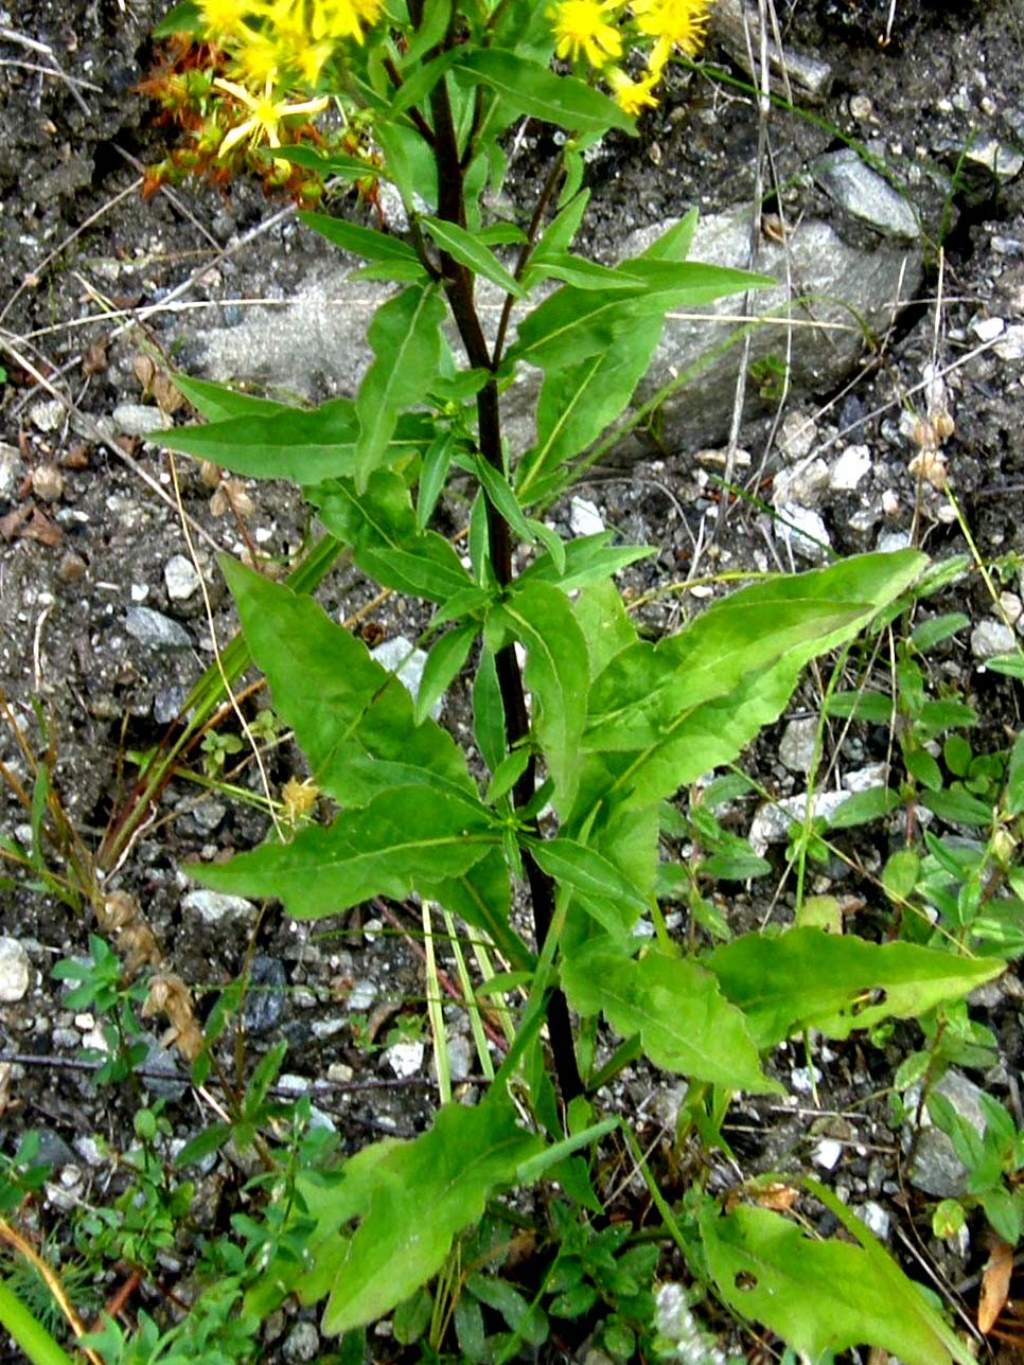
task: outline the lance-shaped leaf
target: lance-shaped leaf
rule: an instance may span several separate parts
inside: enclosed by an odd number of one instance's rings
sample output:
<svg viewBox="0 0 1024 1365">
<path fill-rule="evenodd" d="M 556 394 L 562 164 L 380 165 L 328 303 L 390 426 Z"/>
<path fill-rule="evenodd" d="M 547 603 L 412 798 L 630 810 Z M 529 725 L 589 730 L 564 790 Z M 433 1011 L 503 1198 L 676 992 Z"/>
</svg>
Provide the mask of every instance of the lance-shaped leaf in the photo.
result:
<svg viewBox="0 0 1024 1365">
<path fill-rule="evenodd" d="M 515 1182 L 518 1167 L 541 1152 L 543 1140 L 518 1128 L 512 1104 L 494 1093 L 476 1108 L 452 1104 L 440 1110 L 430 1131 L 409 1143 L 392 1143 L 380 1159 L 360 1167 L 358 1196 L 366 1211 L 354 1235 L 345 1243 L 333 1264 L 334 1284 L 323 1318 L 323 1330 L 332 1336 L 380 1319 L 441 1269 L 455 1235 L 481 1218 L 487 1200 L 498 1190 Z M 354 1205 L 353 1193 L 343 1180 L 338 1193 L 348 1200 L 346 1212 Z"/>
<path fill-rule="evenodd" d="M 608 348 L 648 318 L 661 317 L 672 308 L 699 306 L 748 289 L 774 286 L 775 280 L 732 269 L 693 262 L 676 263 L 639 257 L 623 263 L 622 270 L 637 277 L 636 289 L 631 292 L 624 289 L 602 293 L 567 286 L 556 291 L 537 306 L 518 326 L 516 344 L 509 350 L 509 359 L 520 359 L 546 370 L 568 367 Z"/>
<path fill-rule="evenodd" d="M 441 325 L 445 315 L 444 306 L 434 287 L 405 289 L 378 310 L 369 328 L 368 339 L 375 358 L 362 381 L 354 403 L 360 424 L 355 453 L 356 486 L 365 488 L 369 475 L 383 462 L 401 412 L 423 400 L 439 367 L 442 351 Z"/>
<path fill-rule="evenodd" d="M 418 268 L 419 273 L 425 277 L 427 273 L 413 247 L 398 237 L 330 216 L 311 212 L 301 212 L 299 216 L 303 222 L 335 245 L 352 254 L 361 256 L 370 261 L 384 263 L 403 262 Z"/>
<path fill-rule="evenodd" d="M 777 937 L 749 934 L 704 956 L 703 965 L 716 976 L 725 995 L 746 1014 L 759 1046 L 765 1049 L 806 1028 L 814 1028 L 833 1038 L 844 1039 L 855 1029 L 870 1029 L 886 1018 L 919 1017 L 937 1004 L 963 997 L 1004 970 L 1005 963 L 991 958 L 971 959 L 946 951 L 900 942 L 877 945 L 853 936 L 832 935 L 811 927 L 792 929 Z"/>
<path fill-rule="evenodd" d="M 766 1209 L 741 1206 L 722 1218 L 707 1210 L 700 1218 L 701 1238 L 711 1273 L 726 1304 L 745 1317 L 765 1324 L 806 1360 L 820 1360 L 854 1346 L 874 1346 L 897 1356 L 908 1365 L 947 1365 L 952 1360 L 968 1365 L 974 1359 L 925 1298 L 922 1289 L 907 1278 L 880 1246 L 875 1254 L 845 1242 L 813 1240 L 791 1221 Z"/>
<path fill-rule="evenodd" d="M 627 407 L 639 382 L 646 372 L 663 333 L 664 317 L 640 318 L 627 334 L 576 364 L 547 372 L 537 406 L 537 443 L 523 455 L 517 471 L 517 491 L 520 499 L 529 505 L 532 491 L 540 492 L 545 481 L 559 466 L 591 445 Z"/>
<path fill-rule="evenodd" d="M 627 132 L 635 132 L 634 123 L 613 101 L 574 77 L 557 76 L 548 69 L 513 52 L 494 49 L 467 50 L 455 68 L 461 80 L 475 84 L 482 83 L 510 100 L 516 109 L 532 117 L 578 133 L 599 132 L 615 127 Z"/>
<path fill-rule="evenodd" d="M 922 555 L 908 551 L 859 557 L 811 574 L 778 578 L 747 589 L 713 606 L 683 631 L 654 647 L 640 643 L 617 655 L 592 687 L 585 747 L 604 753 L 616 798 L 644 804 L 667 796 L 717 765 L 731 761 L 750 740 L 782 711 L 808 660 L 852 638 L 883 607 L 914 581 L 925 561 Z"/>
<path fill-rule="evenodd" d="M 426 785 L 390 787 L 360 809 L 342 811 L 329 827 L 314 826 L 301 830 L 289 844 L 268 843 L 219 865 L 192 865 L 189 873 L 211 888 L 245 896 L 276 897 L 296 918 L 313 918 L 335 913 L 379 894 L 399 899 L 448 878 L 461 877 L 501 841 L 501 831 L 486 808 L 472 798 Z"/>
<path fill-rule="evenodd" d="M 502 289 L 516 297 L 525 297 L 525 291 L 489 248 L 474 235 L 456 224 L 424 214 L 419 220 L 435 243 L 441 250 L 476 274 L 488 279 Z"/>
<path fill-rule="evenodd" d="M 552 583 L 567 593 L 605 582 L 630 564 L 658 553 L 657 547 L 649 545 L 612 545 L 616 534 L 610 530 L 578 538 L 562 543 L 564 562 L 560 565 L 555 563 L 550 553 L 543 554 L 520 575 L 517 581 L 521 584 L 539 580 Z"/>
<path fill-rule="evenodd" d="M 231 417 L 257 415 L 269 416 L 275 413 L 289 410 L 286 404 L 242 392 L 229 386 L 175 372 L 173 377 L 175 386 L 207 422 L 215 422 Z"/>
<path fill-rule="evenodd" d="M 559 589 L 542 582 L 532 582 L 516 591 L 494 615 L 527 649 L 526 681 L 533 698 L 533 728 L 555 786 L 553 804 L 560 811 L 570 808 L 575 793 L 581 759 L 580 743 L 585 716 L 588 669 L 587 646 L 566 596 Z"/>
<path fill-rule="evenodd" d="M 384 586 L 440 603 L 473 586 L 473 581 L 450 544 L 436 532 L 419 529 L 409 489 L 401 477 L 392 470 L 379 469 L 371 473 L 361 493 L 352 480 L 340 479 L 308 490 L 308 497 L 319 509 L 323 524 L 339 539 L 351 546 L 359 567 Z"/>
<path fill-rule="evenodd" d="M 537 863 L 554 879 L 585 897 L 594 897 L 602 901 L 611 900 L 627 907 L 634 917 L 648 910 L 648 901 L 611 862 L 596 850 L 571 839 L 556 838 L 548 840 L 529 840 L 528 845 Z"/>
<path fill-rule="evenodd" d="M 214 462 L 240 475 L 256 478 L 287 479 L 307 486 L 354 472 L 355 450 L 359 427 L 352 399 L 334 399 L 314 410 L 296 409 L 241 394 L 239 404 L 209 392 L 216 387 L 188 382 L 189 399 L 213 419 L 206 425 L 176 428 L 153 435 L 162 447 Z M 400 418 L 386 450 L 389 460 L 414 453 L 431 441 L 434 427 L 428 415 L 407 414 Z"/>
<path fill-rule="evenodd" d="M 242 626 L 254 660 L 268 678 L 276 712 L 292 729 L 311 766 L 314 779 L 323 790 L 345 805 L 361 805 L 388 787 L 402 783 L 434 783 L 469 795 L 475 791 L 462 754 L 449 734 L 429 718 L 415 725 L 412 699 L 403 684 L 371 657 L 363 641 L 329 619 L 319 604 L 238 564 L 226 557 L 220 562 L 238 607 Z"/>
<path fill-rule="evenodd" d="M 782 1088 L 763 1074 L 756 1045 L 742 1013 L 722 995 L 715 977 L 694 962 L 651 952 L 638 961 L 598 946 L 575 953 L 562 964 L 562 982 L 571 1005 L 586 1017 L 601 1011 L 614 1029 L 625 1038 L 639 1033 L 643 1051 L 659 1067 L 695 1079 L 755 1093 L 778 1093 Z"/>
</svg>

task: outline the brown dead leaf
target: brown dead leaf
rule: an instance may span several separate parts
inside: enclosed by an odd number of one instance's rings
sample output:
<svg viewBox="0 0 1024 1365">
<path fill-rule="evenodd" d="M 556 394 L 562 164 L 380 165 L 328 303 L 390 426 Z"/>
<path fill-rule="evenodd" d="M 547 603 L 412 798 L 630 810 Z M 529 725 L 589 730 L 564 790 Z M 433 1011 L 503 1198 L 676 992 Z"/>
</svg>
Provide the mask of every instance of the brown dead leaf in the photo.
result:
<svg viewBox="0 0 1024 1365">
<path fill-rule="evenodd" d="M 154 377 L 152 385 L 152 392 L 158 406 L 162 412 L 169 416 L 173 415 L 183 407 L 185 400 L 183 396 L 167 373 L 160 371 Z"/>
<path fill-rule="evenodd" d="M 88 347 L 83 357 L 82 364 L 82 370 L 88 376 L 104 373 L 108 368 L 107 339 L 100 339 Z"/>
<path fill-rule="evenodd" d="M 32 509 L 26 505 L 22 505 L 15 508 L 0 520 L 0 536 L 7 541 L 11 541 L 21 533 L 22 526 L 28 519 Z"/>
<path fill-rule="evenodd" d="M 175 1045 L 186 1060 L 194 1061 L 203 1049 L 203 1035 L 195 1017 L 193 1000 L 188 987 L 180 977 L 171 972 L 153 977 L 148 996 L 141 1010 L 141 1017 L 145 1019 L 162 1013 L 168 1020 L 170 1027 L 162 1041 L 164 1046 Z"/>
<path fill-rule="evenodd" d="M 27 525 L 20 532 L 22 537 L 32 539 L 50 548 L 55 548 L 61 544 L 63 536 L 60 526 L 52 521 L 36 507 L 32 509 L 32 513 Z"/>
<path fill-rule="evenodd" d="M 794 1188 L 779 1182 L 775 1182 L 753 1192 L 755 1200 L 760 1206 L 775 1212 L 790 1212 L 800 1193 Z"/>
<path fill-rule="evenodd" d="M 143 397 L 148 398 L 151 392 L 156 373 L 156 366 L 151 357 L 144 353 L 138 353 L 133 358 L 132 365 L 133 371 L 143 390 Z"/>
<path fill-rule="evenodd" d="M 991 1251 L 982 1276 L 982 1285 L 978 1311 L 978 1328 L 986 1336 L 995 1324 L 1007 1302 L 1013 1269 L 1014 1252 L 1012 1247 L 1002 1241 L 998 1241 Z"/>
</svg>

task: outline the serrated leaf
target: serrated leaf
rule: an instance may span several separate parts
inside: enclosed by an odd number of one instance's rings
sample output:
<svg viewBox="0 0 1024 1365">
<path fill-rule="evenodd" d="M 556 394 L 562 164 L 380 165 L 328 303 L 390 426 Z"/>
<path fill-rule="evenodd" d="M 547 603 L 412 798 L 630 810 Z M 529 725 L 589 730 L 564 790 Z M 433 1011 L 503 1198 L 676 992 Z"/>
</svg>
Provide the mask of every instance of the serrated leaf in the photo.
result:
<svg viewBox="0 0 1024 1365">
<path fill-rule="evenodd" d="M 239 854 L 226 864 L 190 866 L 189 874 L 214 889 L 240 895 L 279 898 L 296 918 L 314 918 L 335 913 L 380 894 L 401 900 L 415 890 L 425 892 L 440 880 L 464 876 L 502 837 L 489 812 L 473 798 L 425 785 L 408 785 L 384 790 L 361 809 L 342 811 L 329 827 L 305 827 L 287 844 L 267 843 L 250 852 Z"/>
<path fill-rule="evenodd" d="M 947 952 L 902 942 L 877 945 L 855 937 L 826 934 L 817 929 L 799 928 L 775 937 L 750 934 L 701 958 L 702 964 L 718 978 L 724 995 L 743 1011 L 760 1048 L 768 1048 L 804 1029 L 815 1028 L 832 1038 L 845 1039 L 854 1029 L 870 1029 L 886 1018 L 918 1017 L 939 1003 L 958 999 L 1004 971 L 1004 963 L 990 959 L 967 959 Z"/>
<path fill-rule="evenodd" d="M 756 1046 L 742 1013 L 724 998 L 714 977 L 693 961 L 650 953 L 638 961 L 598 947 L 573 955 L 562 963 L 562 983 L 572 1006 L 585 1017 L 601 1012 L 623 1037 L 639 1034 L 644 1052 L 656 1065 L 677 1074 L 752 1093 L 780 1093 L 781 1087 L 763 1074 Z"/>
<path fill-rule="evenodd" d="M 914 580 L 924 561 L 913 551 L 859 557 L 827 569 L 758 583 L 712 606 L 684 630 L 654 646 L 642 642 L 619 654 L 592 684 L 584 746 L 602 754 L 611 778 L 605 797 L 637 803 L 668 797 L 680 786 L 733 759 L 757 732 L 780 715 L 809 659 L 851 638 L 878 610 Z"/>
<path fill-rule="evenodd" d="M 439 1271 L 457 1233 L 479 1220 L 493 1191 L 514 1181 L 518 1167 L 542 1148 L 541 1140 L 517 1127 L 513 1105 L 494 1094 L 474 1109 L 452 1104 L 440 1110 L 430 1131 L 411 1142 L 392 1145 L 367 1173 L 363 1203 L 366 1211 L 355 1234 L 345 1243 L 323 1319 L 323 1330 L 334 1336 L 381 1318 Z"/>
<path fill-rule="evenodd" d="M 347 805 L 362 804 L 394 784 L 431 781 L 471 795 L 475 790 L 463 756 L 449 734 L 431 720 L 415 725 L 411 696 L 399 679 L 372 659 L 363 641 L 329 619 L 317 603 L 226 558 L 220 562 L 238 608 L 253 659 L 268 677 L 276 713 L 292 729 L 310 763 L 314 779 L 325 792 Z"/>
<path fill-rule="evenodd" d="M 488 247 L 482 243 L 471 233 L 453 223 L 424 214 L 419 220 L 438 247 L 472 272 L 489 280 L 503 290 L 517 298 L 525 298 L 526 292 Z"/>
<path fill-rule="evenodd" d="M 952 1360 L 969 1365 L 973 1358 L 926 1300 L 920 1288 L 907 1278 L 880 1246 L 875 1254 L 846 1242 L 811 1240 L 791 1221 L 767 1209 L 741 1206 L 722 1218 L 706 1210 L 700 1217 L 701 1236 L 711 1274 L 725 1302 L 744 1317 L 763 1323 L 809 1361 L 859 1345 L 873 1345 L 899 1356 L 908 1365 L 942 1365 Z"/>
<path fill-rule="evenodd" d="M 534 582 L 517 589 L 494 615 L 527 648 L 526 682 L 533 698 L 533 728 L 555 786 L 554 804 L 558 810 L 568 810 L 575 794 L 581 762 L 581 738 L 584 724 L 589 676 L 586 644 L 565 594 L 546 583 Z"/>
<path fill-rule="evenodd" d="M 455 69 L 461 78 L 475 84 L 482 83 L 508 99 L 517 111 L 576 133 L 603 132 L 609 128 L 618 128 L 626 132 L 635 132 L 635 124 L 613 101 L 574 77 L 557 76 L 548 69 L 513 52 L 492 49 L 464 50 Z"/>
<path fill-rule="evenodd" d="M 587 644 L 591 678 L 597 677 L 619 653 L 636 643 L 638 637 L 635 627 L 626 610 L 620 593 L 612 582 L 604 578 L 584 587 L 573 606 L 573 610 Z"/>
<path fill-rule="evenodd" d="M 369 474 L 364 491 L 359 492 L 353 480 L 340 479 L 306 490 L 309 498 L 318 508 L 325 527 L 350 547 L 360 568 L 383 585 L 439 603 L 473 587 L 473 582 L 450 543 L 436 532 L 419 530 L 409 490 L 401 477 L 392 470 L 378 469 Z"/>
<path fill-rule="evenodd" d="M 357 486 L 363 490 L 370 475 L 382 462 L 402 412 L 424 398 L 439 367 L 442 353 L 441 325 L 446 308 L 432 285 L 427 288 L 409 288 L 380 307 L 369 327 L 368 340 L 375 357 L 360 385 L 354 402 L 360 425 L 355 452 L 355 474 Z"/>
</svg>

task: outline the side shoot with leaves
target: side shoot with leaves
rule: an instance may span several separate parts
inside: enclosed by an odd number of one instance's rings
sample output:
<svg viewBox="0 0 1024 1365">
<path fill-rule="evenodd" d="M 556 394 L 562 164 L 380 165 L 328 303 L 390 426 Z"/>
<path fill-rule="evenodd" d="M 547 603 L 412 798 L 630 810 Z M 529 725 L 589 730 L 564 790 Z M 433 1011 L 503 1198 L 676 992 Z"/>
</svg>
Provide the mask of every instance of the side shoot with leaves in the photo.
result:
<svg viewBox="0 0 1024 1365">
<path fill-rule="evenodd" d="M 672 309 L 691 309 L 770 281 L 690 259 L 698 223 L 691 213 L 644 251 L 609 268 L 572 249 L 587 208 L 584 151 L 611 130 L 629 137 L 672 55 L 698 49 L 704 6 L 655 0 L 617 6 L 497 0 L 312 0 L 305 8 L 273 0 L 204 1 L 177 10 L 170 26 L 197 27 L 229 54 L 237 82 L 270 45 L 265 101 L 248 119 L 284 179 L 295 165 L 352 183 L 388 184 L 405 206 L 402 231 L 304 212 L 306 226 L 366 263 L 357 275 L 394 285 L 368 328 L 372 359 L 354 397 L 300 410 L 187 380 L 182 387 L 208 423 L 163 434 L 164 445 L 252 477 L 296 480 L 328 531 L 376 583 L 432 605 L 431 648 L 419 702 L 308 596 L 229 559 L 222 562 L 252 658 L 269 680 L 275 711 L 296 736 L 333 818 L 191 874 L 211 888 L 277 900 L 296 918 L 325 917 L 377 896 L 433 901 L 492 942 L 530 991 L 507 1059 L 478 1105 L 444 1107 L 423 1137 L 368 1145 L 337 1169 L 304 1178 L 303 1199 L 315 1222 L 305 1266 L 273 1263 L 255 1300 L 264 1311 L 289 1292 L 326 1305 L 324 1329 L 338 1334 L 383 1317 L 441 1270 L 455 1240 L 503 1189 L 533 1182 L 608 1131 L 580 1030 L 596 1020 L 624 1041 L 621 1053 L 685 1078 L 714 1112 L 733 1092 L 778 1093 L 762 1062 L 776 1044 L 811 1027 L 832 1038 L 965 995 L 1002 965 L 913 943 L 878 944 L 803 927 L 688 954 L 665 933 L 656 898 L 663 803 L 740 752 L 783 711 L 809 661 L 850 641 L 913 589 L 926 561 L 913 550 L 863 556 L 808 573 L 772 578 L 720 600 L 679 631 L 653 643 L 638 636 L 614 577 L 651 548 L 621 548 L 609 532 L 565 541 L 543 516 L 587 466 L 587 453 L 627 413 Z M 683 1239 L 695 1275 L 709 1275 L 730 1308 L 762 1321 L 808 1355 L 867 1342 L 921 1365 L 968 1356 L 941 1318 L 859 1224 L 859 1245 L 815 1242 L 779 1214 L 744 1206 L 725 1214 L 708 1197 L 698 1222 L 704 1253 Z M 557 131 L 560 144 L 526 223 L 494 216 L 511 133 L 524 118 Z M 485 777 L 429 711 L 458 676 L 470 677 L 476 744 Z M 503 433 L 504 397 L 524 368 L 540 372 L 534 439 L 512 450 Z M 355 131 L 350 152 L 333 156 L 287 135 L 321 97 Z M 472 490 L 465 561 L 431 523 L 441 493 L 453 477 Z M 534 933 L 523 936 L 509 918 L 514 894 L 529 897 Z M 287 48 L 286 12 L 308 27 L 306 47 Z M 529 1126 L 508 1095 L 514 1074 L 528 1093 Z M 833 1292 L 840 1281 L 862 1286 L 840 1304 Z M 655 939 L 634 932 L 651 915 Z"/>
</svg>

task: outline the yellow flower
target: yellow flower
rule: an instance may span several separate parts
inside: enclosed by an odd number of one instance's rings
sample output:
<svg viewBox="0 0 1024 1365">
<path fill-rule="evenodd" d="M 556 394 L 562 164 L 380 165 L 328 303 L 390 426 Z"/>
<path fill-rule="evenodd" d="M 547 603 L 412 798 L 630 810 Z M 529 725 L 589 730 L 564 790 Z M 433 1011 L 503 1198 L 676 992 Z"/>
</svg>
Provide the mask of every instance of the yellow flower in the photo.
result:
<svg viewBox="0 0 1024 1365">
<path fill-rule="evenodd" d="M 245 30 L 244 20 L 252 14 L 252 6 L 249 0 L 199 0 L 199 12 L 205 35 L 214 42 L 218 43 L 240 36 Z"/>
<path fill-rule="evenodd" d="M 639 115 L 645 107 L 656 107 L 658 102 L 652 92 L 658 78 L 657 73 L 652 73 L 640 80 L 633 81 L 619 68 L 613 67 L 607 74 L 614 98 L 624 112 L 631 117 Z"/>
<path fill-rule="evenodd" d="M 605 18 L 620 6 L 621 0 L 564 0 L 547 13 L 553 19 L 556 38 L 556 54 L 561 58 L 576 61 L 582 51 L 590 63 L 599 67 L 605 65 L 610 58 L 618 58 L 622 51 L 621 33 Z"/>
<path fill-rule="evenodd" d="M 230 130 L 224 137 L 219 147 L 218 156 L 222 158 L 234 147 L 246 140 L 253 144 L 265 141 L 273 148 L 280 147 L 279 127 L 285 118 L 296 115 L 309 115 L 321 112 L 330 103 L 326 96 L 295 103 L 273 99 L 271 82 L 267 81 L 262 95 L 254 95 L 242 85 L 219 77 L 214 84 L 240 101 L 250 112 L 250 117 Z"/>
<path fill-rule="evenodd" d="M 240 41 L 231 45 L 234 58 L 234 67 L 242 82 L 251 87 L 259 88 L 277 80 L 281 72 L 286 54 L 282 50 L 281 44 L 265 32 L 258 33 L 247 28 Z"/>
<path fill-rule="evenodd" d="M 698 55 L 705 41 L 710 0 L 632 0 L 632 7 L 640 32 L 657 40 L 650 59 L 650 70 L 660 74 L 674 46 L 692 58 Z"/>
<path fill-rule="evenodd" d="M 328 38 L 337 40 L 351 38 L 360 44 L 363 40 L 363 28 L 372 26 L 380 16 L 381 8 L 380 0 L 312 0 L 312 13 L 311 32 L 314 39 Z"/>
</svg>

